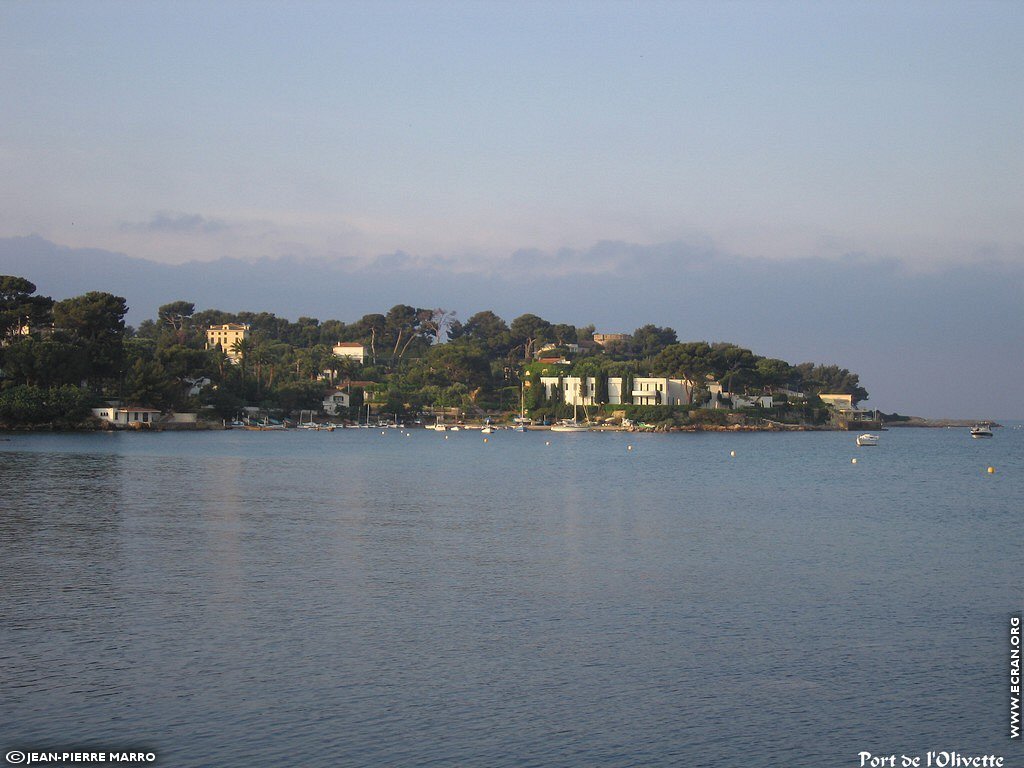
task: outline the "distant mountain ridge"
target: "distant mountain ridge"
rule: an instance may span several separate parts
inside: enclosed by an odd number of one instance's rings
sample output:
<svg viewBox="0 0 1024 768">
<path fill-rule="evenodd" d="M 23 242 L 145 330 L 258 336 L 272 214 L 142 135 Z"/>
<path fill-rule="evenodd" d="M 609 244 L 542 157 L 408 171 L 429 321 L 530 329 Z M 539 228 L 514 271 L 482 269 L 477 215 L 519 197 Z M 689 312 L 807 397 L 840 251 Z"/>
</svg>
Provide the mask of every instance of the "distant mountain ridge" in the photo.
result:
<svg viewBox="0 0 1024 768">
<path fill-rule="evenodd" d="M 1024 265 L 1012 262 L 967 264 L 920 272 L 908 271 L 895 259 L 854 256 L 843 259 L 808 258 L 778 261 L 716 253 L 712 248 L 669 243 L 649 246 L 605 241 L 588 249 L 543 253 L 524 249 L 496 262 L 460 263 L 443 258 L 390 254 L 363 265 L 350 259 L 316 261 L 294 258 L 246 260 L 232 259 L 169 265 L 99 249 L 63 247 L 38 236 L 0 238 L 0 273 L 18 275 L 33 281 L 41 294 L 61 299 L 100 289 L 127 298 L 130 325 L 155 317 L 158 306 L 177 300 L 193 301 L 198 309 L 271 312 L 294 321 L 302 316 L 353 322 L 368 313 L 384 312 L 398 303 L 457 311 L 460 320 L 487 308 L 509 321 L 529 311 L 556 323 L 595 324 L 601 332 L 628 332 L 647 323 L 674 327 L 682 340 L 730 341 L 785 360 L 835 362 L 859 372 L 877 407 L 890 411 L 966 417 L 981 410 L 1005 418 L 1021 418 L 1019 397 L 1009 382 L 1021 381 L 1019 339 L 1024 337 Z"/>
</svg>

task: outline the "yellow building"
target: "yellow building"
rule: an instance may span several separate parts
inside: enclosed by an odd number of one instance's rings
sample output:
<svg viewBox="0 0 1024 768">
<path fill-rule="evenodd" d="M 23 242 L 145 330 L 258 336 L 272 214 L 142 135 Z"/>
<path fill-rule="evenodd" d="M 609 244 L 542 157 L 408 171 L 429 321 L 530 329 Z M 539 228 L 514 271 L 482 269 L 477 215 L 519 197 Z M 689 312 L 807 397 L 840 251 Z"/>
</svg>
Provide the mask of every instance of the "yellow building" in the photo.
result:
<svg viewBox="0 0 1024 768">
<path fill-rule="evenodd" d="M 822 393 L 818 395 L 822 402 L 839 410 L 853 410 L 852 394 L 830 394 Z"/>
<path fill-rule="evenodd" d="M 219 346 L 233 363 L 238 363 L 242 357 L 235 349 L 236 342 L 249 338 L 249 324 L 227 323 L 220 325 L 212 326 L 206 330 L 207 340 L 206 349 L 211 349 Z"/>
<path fill-rule="evenodd" d="M 598 333 L 594 333 L 592 338 L 595 343 L 603 347 L 612 342 L 628 342 L 632 338 L 630 334 L 620 333 L 612 333 L 606 334 Z"/>
<path fill-rule="evenodd" d="M 848 394 L 839 394 L 821 393 L 817 396 L 831 409 L 831 422 L 840 429 L 872 429 L 881 428 L 881 417 L 877 410 L 859 409 L 853 406 L 852 395 Z"/>
</svg>

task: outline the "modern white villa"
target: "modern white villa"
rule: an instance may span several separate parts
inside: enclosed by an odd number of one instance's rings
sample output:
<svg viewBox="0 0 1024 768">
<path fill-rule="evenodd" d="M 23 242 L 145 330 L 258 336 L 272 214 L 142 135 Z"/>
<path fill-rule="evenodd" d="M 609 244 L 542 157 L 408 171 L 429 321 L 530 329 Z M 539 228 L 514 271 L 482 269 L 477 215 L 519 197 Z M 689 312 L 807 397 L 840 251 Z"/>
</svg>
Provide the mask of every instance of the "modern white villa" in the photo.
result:
<svg viewBox="0 0 1024 768">
<path fill-rule="evenodd" d="M 631 380 L 629 393 L 623 393 L 624 383 L 622 377 L 609 377 L 607 381 L 607 403 L 614 405 L 629 403 L 640 405 L 686 405 L 690 403 L 690 398 L 694 385 L 686 379 L 663 377 L 636 377 Z M 550 399 L 561 386 L 561 400 L 570 405 L 592 405 L 596 403 L 597 381 L 596 377 L 586 377 L 585 382 L 582 377 L 570 376 L 561 377 L 551 376 L 541 376 L 540 381 L 545 390 L 545 395 Z"/>
<path fill-rule="evenodd" d="M 629 392 L 624 392 L 624 378 L 611 376 L 607 380 L 607 404 L 614 405 L 624 404 L 686 406 L 692 403 L 695 385 L 685 378 L 639 376 L 628 380 Z M 569 405 L 593 405 L 597 403 L 597 377 L 557 376 L 540 376 L 540 383 L 547 398 L 551 400 L 557 389 L 561 392 L 560 400 Z M 714 409 L 735 409 L 755 407 L 770 408 L 775 404 L 772 395 L 743 395 L 726 391 L 720 382 L 712 381 L 704 385 L 710 397 L 705 406 Z"/>
<path fill-rule="evenodd" d="M 363 364 L 365 359 L 365 349 L 362 344 L 354 342 L 337 342 L 333 348 L 333 354 L 338 357 L 349 358 L 354 360 L 360 364 Z"/>
</svg>

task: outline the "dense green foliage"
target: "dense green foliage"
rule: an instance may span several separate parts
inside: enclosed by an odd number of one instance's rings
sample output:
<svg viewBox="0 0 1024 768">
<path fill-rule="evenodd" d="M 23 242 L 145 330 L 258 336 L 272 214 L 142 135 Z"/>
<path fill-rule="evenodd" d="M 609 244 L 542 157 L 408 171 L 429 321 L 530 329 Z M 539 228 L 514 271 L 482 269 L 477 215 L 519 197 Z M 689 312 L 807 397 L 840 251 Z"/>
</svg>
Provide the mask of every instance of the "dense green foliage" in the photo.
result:
<svg viewBox="0 0 1024 768">
<path fill-rule="evenodd" d="M 200 410 L 219 418 L 233 418 L 245 405 L 288 412 L 319 408 L 327 391 L 338 387 L 351 394 L 353 415 L 366 402 L 383 414 L 456 407 L 467 412 L 518 412 L 522 392 L 526 408 L 536 415 L 555 418 L 571 412 L 560 386 L 546 393 L 540 376 L 584 376 L 588 394 L 599 404 L 609 401 L 608 377 L 621 377 L 627 407 L 634 377 L 658 375 L 695 381 L 689 408 L 707 403 L 709 381 L 719 381 L 727 391 L 754 394 L 783 389 L 807 392 L 849 392 L 859 401 L 868 397 L 856 375 L 835 365 L 790 364 L 729 343 L 679 342 L 674 329 L 645 324 L 627 339 L 601 347 L 590 341 L 595 327 L 553 323 L 529 312 L 507 322 L 492 311 L 479 311 L 462 324 L 452 312 L 399 304 L 382 314 L 369 314 L 352 323 L 303 317 L 294 322 L 267 312 L 196 311 L 194 303 L 181 299 L 161 306 L 155 319 L 144 321 L 135 332 L 125 326 L 126 299 L 97 291 L 59 302 L 35 295 L 35 285 L 22 278 L 0 275 L 0 390 L 4 423 L 47 423 L 80 417 L 87 405 L 112 399 L 169 410 Z M 207 348 L 206 328 L 223 323 L 247 323 L 250 334 L 233 349 Z M 365 347 L 365 361 L 334 355 L 334 344 L 353 341 Z"/>
<path fill-rule="evenodd" d="M 11 425 L 31 424 L 29 425 L 51 424 L 57 427 L 69 427 L 78 423 L 89 414 L 90 396 L 86 391 L 71 385 L 45 388 L 28 385 L 15 385 L 0 389 L 0 423 Z"/>
</svg>

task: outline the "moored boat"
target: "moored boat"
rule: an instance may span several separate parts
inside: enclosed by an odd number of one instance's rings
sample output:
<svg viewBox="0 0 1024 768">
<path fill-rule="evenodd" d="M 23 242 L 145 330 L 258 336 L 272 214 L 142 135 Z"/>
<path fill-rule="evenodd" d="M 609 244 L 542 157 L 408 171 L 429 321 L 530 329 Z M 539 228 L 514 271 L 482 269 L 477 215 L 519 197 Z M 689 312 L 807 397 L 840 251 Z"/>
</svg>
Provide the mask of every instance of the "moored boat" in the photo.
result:
<svg viewBox="0 0 1024 768">
<path fill-rule="evenodd" d="M 550 427 L 550 431 L 555 432 L 588 432 L 590 428 L 574 420 L 570 420 L 566 419 L 558 422 Z"/>
<path fill-rule="evenodd" d="M 859 446 L 878 446 L 879 437 L 880 436 L 868 433 L 859 435 L 856 439 L 856 444 Z"/>
<path fill-rule="evenodd" d="M 990 422 L 982 422 L 977 424 L 970 429 L 971 438 L 980 438 L 993 437 L 992 426 Z"/>
</svg>

